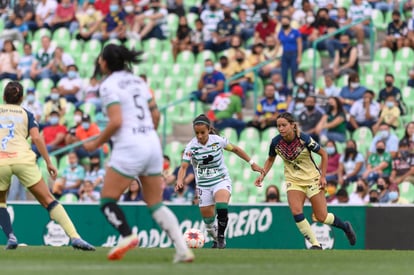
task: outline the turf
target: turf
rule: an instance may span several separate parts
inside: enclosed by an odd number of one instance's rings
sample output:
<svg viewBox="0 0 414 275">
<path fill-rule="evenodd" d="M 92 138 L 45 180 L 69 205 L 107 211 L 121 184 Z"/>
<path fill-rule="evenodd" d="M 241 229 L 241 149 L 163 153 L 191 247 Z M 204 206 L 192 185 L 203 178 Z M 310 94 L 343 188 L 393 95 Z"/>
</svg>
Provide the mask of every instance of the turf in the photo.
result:
<svg viewBox="0 0 414 275">
<path fill-rule="evenodd" d="M 33 246 L 31 247 L 20 247 L 14 251 L 5 251 L 0 246 L 0 274 L 51 274 L 55 275 L 74 274 L 84 274 L 88 275 L 97 274 L 143 274 L 196 275 L 213 274 L 238 275 L 287 274 L 291 275 L 300 274 L 312 275 L 331 274 L 414 274 L 414 251 L 392 251 L 330 250 L 320 251 L 298 250 L 253 250 L 229 249 L 223 250 L 201 249 L 195 250 L 196 261 L 190 264 L 172 264 L 174 249 L 160 249 L 156 248 L 136 249 L 128 253 L 122 261 L 110 262 L 106 259 L 107 248 L 100 248 L 95 252 L 76 251 L 69 247 L 47 247 Z"/>
</svg>

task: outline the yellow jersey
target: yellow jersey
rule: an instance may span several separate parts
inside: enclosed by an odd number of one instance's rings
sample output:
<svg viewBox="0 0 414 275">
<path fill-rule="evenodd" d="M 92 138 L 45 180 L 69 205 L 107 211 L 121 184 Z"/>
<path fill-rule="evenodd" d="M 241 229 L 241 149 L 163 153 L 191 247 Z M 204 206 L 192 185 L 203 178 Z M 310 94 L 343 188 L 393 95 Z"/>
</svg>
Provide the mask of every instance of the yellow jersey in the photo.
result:
<svg viewBox="0 0 414 275">
<path fill-rule="evenodd" d="M 38 125 L 34 118 L 33 114 L 18 105 L 4 104 L 0 106 L 0 166 L 16 164 L 34 164 L 36 161 L 36 157 L 27 140 L 29 136 L 29 131 L 34 127 L 38 127 Z"/>
</svg>

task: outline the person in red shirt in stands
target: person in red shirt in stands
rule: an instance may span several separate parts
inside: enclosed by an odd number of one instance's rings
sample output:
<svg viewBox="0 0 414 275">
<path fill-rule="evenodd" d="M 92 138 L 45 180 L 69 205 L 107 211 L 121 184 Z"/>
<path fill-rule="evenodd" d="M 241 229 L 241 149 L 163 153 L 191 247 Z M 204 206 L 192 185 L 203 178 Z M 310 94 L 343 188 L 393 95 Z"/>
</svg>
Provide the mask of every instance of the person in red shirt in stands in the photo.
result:
<svg viewBox="0 0 414 275">
<path fill-rule="evenodd" d="M 82 141 L 97 135 L 101 132 L 97 124 L 92 122 L 90 116 L 87 114 L 83 114 L 81 123 L 76 129 L 75 136 L 77 141 Z M 100 152 L 100 148 L 92 152 L 88 152 L 82 147 L 78 147 L 75 151 L 79 159 L 81 159 L 87 157 L 99 157 Z"/>
<path fill-rule="evenodd" d="M 275 35 L 276 25 L 277 27 L 277 22 L 271 18 L 270 17 L 267 9 L 263 9 L 261 12 L 262 21 L 257 24 L 255 28 L 254 39 L 254 44 L 260 43 L 264 44 L 267 36 L 271 36 Z"/>
<path fill-rule="evenodd" d="M 94 4 L 96 10 L 100 11 L 101 12 L 103 16 L 105 16 L 109 13 L 110 9 L 110 0 L 96 0 Z"/>
<path fill-rule="evenodd" d="M 76 20 L 76 13 L 77 5 L 73 4 L 70 0 L 63 0 L 58 4 L 56 9 L 55 14 L 51 22 L 51 27 L 53 32 L 54 31 L 61 27 L 66 28 L 68 28 L 71 34 L 75 32 L 78 29 L 79 25 Z"/>
</svg>

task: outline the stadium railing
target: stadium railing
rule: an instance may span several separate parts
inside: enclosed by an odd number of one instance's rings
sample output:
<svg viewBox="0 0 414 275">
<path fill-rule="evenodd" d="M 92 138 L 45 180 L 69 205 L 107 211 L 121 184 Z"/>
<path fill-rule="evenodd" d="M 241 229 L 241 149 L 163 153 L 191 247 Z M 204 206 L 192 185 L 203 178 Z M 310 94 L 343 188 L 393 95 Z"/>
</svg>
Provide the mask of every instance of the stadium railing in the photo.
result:
<svg viewBox="0 0 414 275">
<path fill-rule="evenodd" d="M 371 17 L 366 17 L 362 19 L 361 19 L 343 27 L 331 33 L 326 34 L 322 36 L 314 41 L 313 40 L 312 47 L 314 53 L 318 50 L 316 48 L 318 43 L 337 35 L 340 34 L 356 25 L 357 25 L 367 20 L 371 21 L 369 25 L 370 29 L 370 60 L 372 61 L 374 57 L 375 37 L 375 32 L 376 30 L 373 24 L 373 21 Z M 312 83 L 316 83 L 317 65 L 317 59 L 313 57 L 312 74 Z"/>
</svg>

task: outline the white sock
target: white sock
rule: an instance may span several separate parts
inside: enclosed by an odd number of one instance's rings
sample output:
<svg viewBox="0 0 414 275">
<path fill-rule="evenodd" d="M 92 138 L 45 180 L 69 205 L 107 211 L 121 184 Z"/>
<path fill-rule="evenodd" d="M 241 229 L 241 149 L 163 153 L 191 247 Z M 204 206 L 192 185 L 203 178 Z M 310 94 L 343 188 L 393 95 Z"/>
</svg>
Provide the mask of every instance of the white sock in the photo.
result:
<svg viewBox="0 0 414 275">
<path fill-rule="evenodd" d="M 205 224 L 207 233 L 208 233 L 210 237 L 212 237 L 214 241 L 217 241 L 217 234 L 218 234 L 217 230 L 218 230 L 216 222 L 214 220 L 214 222 L 209 224 Z"/>
<path fill-rule="evenodd" d="M 152 213 L 152 216 L 158 224 L 168 235 L 173 242 L 178 254 L 184 254 L 188 249 L 184 239 L 183 235 L 180 231 L 178 221 L 176 217 L 170 209 L 163 205 L 162 205 Z"/>
</svg>

